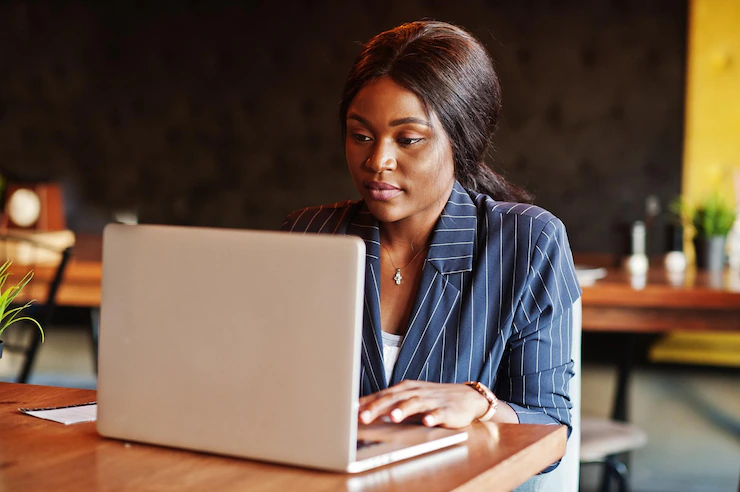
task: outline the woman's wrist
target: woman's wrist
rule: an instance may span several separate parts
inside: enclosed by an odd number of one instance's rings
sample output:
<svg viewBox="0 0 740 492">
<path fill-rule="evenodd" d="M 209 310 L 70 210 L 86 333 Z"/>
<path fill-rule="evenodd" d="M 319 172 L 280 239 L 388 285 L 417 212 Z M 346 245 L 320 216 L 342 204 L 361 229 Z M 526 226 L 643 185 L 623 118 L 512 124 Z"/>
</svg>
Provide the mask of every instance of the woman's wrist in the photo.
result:
<svg viewBox="0 0 740 492">
<path fill-rule="evenodd" d="M 488 387 L 477 381 L 468 381 L 470 382 L 463 383 L 477 392 L 485 399 L 487 406 L 484 412 L 480 413 L 478 417 L 474 419 L 475 421 L 484 422 L 492 419 L 498 409 L 499 401 L 495 395 Z"/>
</svg>

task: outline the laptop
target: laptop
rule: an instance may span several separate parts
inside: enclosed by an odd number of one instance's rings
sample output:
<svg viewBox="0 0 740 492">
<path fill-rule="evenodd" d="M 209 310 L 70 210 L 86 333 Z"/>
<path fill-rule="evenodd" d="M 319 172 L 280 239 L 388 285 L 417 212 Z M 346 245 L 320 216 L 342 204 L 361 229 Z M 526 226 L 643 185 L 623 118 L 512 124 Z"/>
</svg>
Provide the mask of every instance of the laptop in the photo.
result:
<svg viewBox="0 0 740 492">
<path fill-rule="evenodd" d="M 392 423 L 357 425 L 365 254 L 364 243 L 359 238 L 189 227 L 109 224 L 104 230 L 102 292 L 98 387 L 98 433 L 107 437 L 244 458 L 344 472 L 358 472 L 463 442 L 468 437 L 465 431 Z"/>
</svg>

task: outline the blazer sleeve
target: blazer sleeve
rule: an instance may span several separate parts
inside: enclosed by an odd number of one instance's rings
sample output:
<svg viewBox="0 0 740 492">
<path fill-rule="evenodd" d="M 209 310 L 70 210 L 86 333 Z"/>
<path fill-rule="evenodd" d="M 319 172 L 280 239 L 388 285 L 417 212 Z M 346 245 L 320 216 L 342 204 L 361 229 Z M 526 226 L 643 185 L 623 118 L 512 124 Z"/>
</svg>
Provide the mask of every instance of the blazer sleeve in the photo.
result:
<svg viewBox="0 0 740 492">
<path fill-rule="evenodd" d="M 529 267 L 518 305 L 515 311 L 511 335 L 500 366 L 496 386 L 496 394 L 514 409 L 521 423 L 560 424 L 571 426 L 569 388 L 569 381 L 574 374 L 571 353 L 572 329 L 572 305 L 581 293 L 575 274 L 572 256 L 564 225 L 559 219 L 552 217 L 545 225 L 538 237 L 529 259 Z"/>
</svg>

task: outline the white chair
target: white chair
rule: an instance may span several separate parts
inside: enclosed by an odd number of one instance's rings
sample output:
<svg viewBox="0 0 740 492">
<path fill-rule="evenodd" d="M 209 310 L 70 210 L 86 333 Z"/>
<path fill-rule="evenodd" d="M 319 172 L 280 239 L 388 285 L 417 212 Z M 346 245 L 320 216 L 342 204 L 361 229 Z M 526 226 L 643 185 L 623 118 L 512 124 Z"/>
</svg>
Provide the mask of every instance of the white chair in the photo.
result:
<svg viewBox="0 0 740 492">
<path fill-rule="evenodd" d="M 647 438 L 643 430 L 632 424 L 607 419 L 581 416 L 581 358 L 582 336 L 582 301 L 578 299 L 573 305 L 572 316 L 572 354 L 575 375 L 571 380 L 569 389 L 572 403 L 572 432 L 567 445 L 566 452 L 559 466 L 548 476 L 546 490 L 556 492 L 577 492 L 579 487 L 580 463 L 602 463 L 606 474 L 602 488 L 603 492 L 607 491 L 614 479 L 620 492 L 626 492 L 629 488 L 626 465 L 617 459 L 617 455 L 638 449 L 646 444 Z"/>
<path fill-rule="evenodd" d="M 568 441 L 566 452 L 558 467 L 548 474 L 545 490 L 555 492 L 577 492 L 579 488 L 580 455 L 581 435 L 581 338 L 582 308 L 580 298 L 573 304 L 572 313 L 573 326 L 572 331 L 572 358 L 574 362 L 574 375 L 570 382 L 569 391 L 573 406 L 571 410 L 572 418 L 572 431 Z"/>
<path fill-rule="evenodd" d="M 602 485 L 602 492 L 608 491 L 613 483 L 616 483 L 618 492 L 627 492 L 629 488 L 629 477 L 626 464 L 618 459 L 618 455 L 638 449 L 644 446 L 648 440 L 644 431 L 635 425 L 626 422 L 588 417 L 583 417 L 581 424 L 581 441 L 580 460 L 581 464 L 600 463 L 604 466 L 605 474 Z"/>
</svg>

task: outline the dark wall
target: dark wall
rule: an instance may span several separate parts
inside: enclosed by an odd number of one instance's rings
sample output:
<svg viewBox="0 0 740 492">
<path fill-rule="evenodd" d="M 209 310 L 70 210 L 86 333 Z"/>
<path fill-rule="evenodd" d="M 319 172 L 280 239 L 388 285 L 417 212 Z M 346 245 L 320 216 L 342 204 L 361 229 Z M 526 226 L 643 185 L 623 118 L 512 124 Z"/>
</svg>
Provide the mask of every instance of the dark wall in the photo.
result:
<svg viewBox="0 0 740 492">
<path fill-rule="evenodd" d="M 645 198 L 652 193 L 665 202 L 679 193 L 680 181 L 687 6 L 684 1 L 468 1 L 348 2 L 344 0 L 291 2 L 181 1 L 0 1 L 0 167 L 8 174 L 25 179 L 62 179 L 68 187 L 71 225 L 80 230 L 93 229 L 113 210 L 135 208 L 146 222 L 274 229 L 292 208 L 357 197 L 345 168 L 336 113 L 343 82 L 361 42 L 384 29 L 426 16 L 459 23 L 475 33 L 491 50 L 503 79 L 504 115 L 490 163 L 509 178 L 533 191 L 539 203 L 565 220 L 575 250 L 613 251 L 617 224 L 642 217 Z"/>
</svg>

